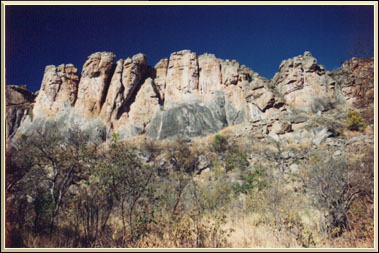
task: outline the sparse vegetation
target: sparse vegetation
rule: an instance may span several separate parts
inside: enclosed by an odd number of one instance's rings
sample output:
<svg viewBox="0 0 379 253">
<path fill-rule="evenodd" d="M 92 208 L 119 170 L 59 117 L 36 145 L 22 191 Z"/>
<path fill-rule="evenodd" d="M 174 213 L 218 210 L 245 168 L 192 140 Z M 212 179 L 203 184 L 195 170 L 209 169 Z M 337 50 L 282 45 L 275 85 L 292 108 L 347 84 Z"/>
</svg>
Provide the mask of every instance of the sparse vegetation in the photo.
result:
<svg viewBox="0 0 379 253">
<path fill-rule="evenodd" d="M 187 247 L 373 247 L 373 152 L 356 161 L 342 157 L 331 157 L 321 151 L 309 151 L 308 159 L 296 160 L 300 168 L 298 173 L 289 173 L 284 165 L 283 154 L 287 148 L 278 142 L 253 147 L 246 142 L 237 142 L 233 137 L 216 134 L 207 144 L 193 143 L 184 140 L 168 141 L 156 141 L 145 139 L 140 143 L 122 142 L 116 133 L 112 134 L 110 145 L 100 145 L 89 141 L 89 136 L 75 129 L 62 134 L 51 127 L 51 131 L 30 135 L 20 135 L 16 147 L 7 151 L 7 234 L 9 247 Z M 257 162 L 251 162 L 249 157 L 253 152 L 261 158 Z M 210 158 L 205 162 L 201 160 L 205 157 Z"/>
<path fill-rule="evenodd" d="M 357 131 L 363 130 L 366 126 L 362 117 L 361 118 L 361 114 L 357 111 L 350 110 L 347 114 L 347 118 L 346 122 L 350 130 Z"/>
</svg>

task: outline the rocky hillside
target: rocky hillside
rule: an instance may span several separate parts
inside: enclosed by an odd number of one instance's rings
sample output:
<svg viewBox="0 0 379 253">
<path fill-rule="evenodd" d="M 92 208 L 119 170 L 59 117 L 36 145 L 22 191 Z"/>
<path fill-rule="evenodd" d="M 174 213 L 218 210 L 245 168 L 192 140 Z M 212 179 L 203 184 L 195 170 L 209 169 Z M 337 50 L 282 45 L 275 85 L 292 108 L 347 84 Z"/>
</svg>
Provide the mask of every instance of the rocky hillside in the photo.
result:
<svg viewBox="0 0 379 253">
<path fill-rule="evenodd" d="M 267 80 L 249 68 L 233 60 L 222 60 L 211 54 L 198 55 L 188 50 L 171 53 L 169 58 L 162 59 L 153 67 L 147 65 L 146 55 L 137 54 L 130 58 L 115 60 L 115 55 L 110 52 L 98 52 L 90 55 L 84 64 L 80 76 L 76 67 L 71 64 L 64 64 L 57 66 L 50 65 L 46 67 L 40 90 L 34 95 L 21 86 L 6 86 L 6 137 L 10 139 L 18 134 L 25 134 L 57 124 L 61 128 L 77 127 L 90 132 L 93 139 L 107 140 L 113 132 L 117 132 L 122 139 L 144 134 L 153 139 L 161 139 L 181 137 L 191 138 L 217 132 L 226 127 L 241 124 L 256 132 L 257 136 L 269 135 L 275 139 L 280 135 L 293 140 L 303 139 L 309 136 L 317 145 L 326 136 L 335 135 L 337 130 L 330 126 L 313 127 L 310 119 L 314 116 L 318 117 L 325 112 L 334 114 L 333 118 L 346 117 L 346 109 L 355 107 L 366 112 L 369 123 L 373 123 L 373 111 L 367 113 L 367 108 L 373 108 L 373 59 L 353 59 L 344 63 L 339 71 L 326 71 L 309 52 L 283 61 L 273 79 Z"/>
<path fill-rule="evenodd" d="M 326 71 L 309 52 L 283 61 L 272 80 L 267 80 L 249 68 L 233 60 L 221 60 L 210 54 L 200 55 L 185 49 L 161 60 L 153 67 L 147 65 L 146 56 L 142 54 L 116 61 L 114 53 L 102 52 L 90 54 L 80 73 L 71 63 L 46 67 L 40 91 L 31 94 L 24 86 L 6 86 L 6 221 L 7 245 L 18 247 L 74 248 L 79 247 L 136 247 L 147 248 L 188 247 L 307 248 L 371 248 L 374 244 L 374 60 L 354 58 L 345 62 L 339 70 Z"/>
</svg>

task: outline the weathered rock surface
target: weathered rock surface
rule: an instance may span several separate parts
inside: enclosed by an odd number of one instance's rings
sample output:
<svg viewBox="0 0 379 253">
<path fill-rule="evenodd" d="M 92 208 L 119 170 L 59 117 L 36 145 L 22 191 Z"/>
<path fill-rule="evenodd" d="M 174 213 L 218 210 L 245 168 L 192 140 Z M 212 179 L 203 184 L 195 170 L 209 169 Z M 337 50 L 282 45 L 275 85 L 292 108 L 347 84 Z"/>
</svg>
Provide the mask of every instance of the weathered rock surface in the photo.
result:
<svg viewBox="0 0 379 253">
<path fill-rule="evenodd" d="M 165 98 L 165 102 L 169 104 L 177 103 L 177 102 L 187 98 L 192 98 L 195 94 L 198 88 L 199 76 L 197 54 L 192 52 L 188 50 L 185 50 L 173 53 L 172 53 L 169 59 L 168 69 L 166 79 Z"/>
<path fill-rule="evenodd" d="M 76 68 L 71 64 L 63 64 L 58 66 L 50 65 L 45 68 L 44 76 L 42 81 L 41 88 L 36 99 L 36 103 L 33 109 L 34 115 L 44 117 L 48 115 L 55 115 L 58 113 L 63 111 L 65 107 L 69 106 L 69 107 L 73 106 L 76 101 L 78 89 L 78 84 L 79 80 L 77 68 Z"/>
<path fill-rule="evenodd" d="M 337 86 L 336 95 L 340 103 L 345 104 L 349 107 L 360 111 L 368 124 L 374 124 L 374 112 L 373 108 L 374 98 L 374 58 L 368 58 L 365 59 L 354 57 L 352 59 L 344 62 L 340 70 L 328 71 L 327 73 L 335 82 L 335 86 Z"/>
<path fill-rule="evenodd" d="M 81 115 L 86 117 L 91 116 L 96 116 L 100 113 L 101 109 L 106 97 L 108 89 L 114 70 L 113 61 L 115 57 L 114 53 L 108 52 L 98 52 L 89 56 L 87 60 L 83 66 L 82 72 L 79 84 L 77 99 L 75 106 L 77 112 Z"/>
<path fill-rule="evenodd" d="M 373 103 L 374 97 L 374 62 L 373 58 L 369 59 L 362 59 L 354 57 L 351 60 L 344 62 L 341 68 L 341 72 L 346 72 L 349 76 L 342 84 L 341 90 L 346 102 L 352 106 L 357 106 L 359 107 L 358 103 L 366 101 L 369 105 L 370 102 Z"/>
<path fill-rule="evenodd" d="M 129 109 L 131 102 L 133 98 L 133 94 L 140 86 L 145 74 L 147 68 L 146 63 L 146 56 L 142 54 L 138 54 L 130 58 L 125 59 L 127 60 L 122 60 L 122 59 L 117 62 L 115 71 L 111 80 L 106 99 L 101 111 L 101 117 L 106 121 L 115 120 L 121 117 L 123 113 L 127 113 Z"/>
<path fill-rule="evenodd" d="M 291 124 L 289 122 L 285 121 L 275 121 L 272 126 L 271 131 L 272 132 L 277 135 L 284 134 L 291 131 Z"/>
<path fill-rule="evenodd" d="M 199 87 L 198 89 L 200 94 L 207 94 L 208 92 L 216 90 L 220 88 L 222 81 L 221 69 L 220 60 L 215 57 L 215 55 L 211 54 L 203 54 L 198 57 L 199 73 Z"/>
<path fill-rule="evenodd" d="M 303 128 L 309 124 L 310 115 L 318 115 L 331 109 L 335 103 L 351 103 L 355 99 L 350 97 L 357 93 L 370 97 L 373 92 L 373 81 L 363 87 L 369 87 L 363 91 L 359 88 L 365 77 L 373 72 L 373 61 L 354 59 L 344 64 L 339 73 L 349 73 L 349 76 L 327 72 L 309 52 L 282 62 L 277 73 L 271 82 L 247 67 L 234 60 L 222 60 L 211 54 L 198 55 L 190 50 L 183 50 L 171 54 L 169 58 L 162 59 L 153 68 L 147 65 L 146 55 L 140 54 L 114 62 L 115 55 L 110 52 L 100 52 L 90 55 L 85 63 L 80 78 L 76 68 L 71 64 L 46 67 L 40 91 L 38 93 L 31 117 L 25 117 L 26 109 L 14 109 L 15 105 L 27 104 L 31 105 L 34 95 L 21 88 L 7 87 L 7 136 L 13 136 L 17 129 L 22 133 L 33 131 L 39 128 L 47 128 L 51 122 L 59 123 L 62 128 L 79 127 L 90 132 L 92 136 L 105 140 L 111 132 L 119 132 L 121 138 L 129 138 L 142 134 L 158 139 L 183 137 L 188 138 L 202 136 L 219 131 L 224 127 L 243 123 L 248 124 L 260 135 L 265 136 L 269 134 L 276 138 L 293 138 L 294 141 L 308 139 L 317 146 L 330 136 L 330 132 L 313 133 Z M 355 77 L 353 84 L 347 82 Z"/>
<path fill-rule="evenodd" d="M 5 118 L 5 135 L 6 139 L 12 138 L 22 122 L 28 113 L 28 112 L 32 110 L 35 97 L 33 94 L 28 91 L 26 86 L 7 85 L 5 89 L 5 99 L 6 103 Z"/>
<path fill-rule="evenodd" d="M 285 60 L 280 64 L 279 71 L 273 78 L 273 83 L 284 97 L 288 105 L 305 111 L 312 112 L 322 111 L 330 109 L 331 105 L 334 101 L 334 93 L 331 88 L 334 84 L 333 80 L 326 75 L 323 67 L 317 64 L 317 60 L 312 56 L 310 52 L 305 52 L 303 56 L 300 55 L 291 59 Z"/>
</svg>

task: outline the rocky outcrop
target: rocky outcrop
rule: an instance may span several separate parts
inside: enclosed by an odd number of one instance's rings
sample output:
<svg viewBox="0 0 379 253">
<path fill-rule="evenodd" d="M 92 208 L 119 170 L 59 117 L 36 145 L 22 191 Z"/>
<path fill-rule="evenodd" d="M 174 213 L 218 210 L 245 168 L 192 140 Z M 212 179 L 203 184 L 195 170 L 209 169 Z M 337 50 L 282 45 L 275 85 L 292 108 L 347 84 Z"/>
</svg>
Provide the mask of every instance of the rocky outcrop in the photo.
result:
<svg viewBox="0 0 379 253">
<path fill-rule="evenodd" d="M 130 58 L 125 59 L 127 60 L 120 60 L 116 63 L 116 67 L 112 78 L 110 84 L 106 98 L 105 103 L 101 110 L 101 117 L 107 122 L 113 120 L 119 119 L 123 113 L 127 113 L 132 100 L 134 92 L 139 88 L 144 77 L 147 68 L 146 63 L 146 56 L 142 54 L 138 54 Z"/>
<path fill-rule="evenodd" d="M 144 133 L 146 128 L 151 122 L 154 116 L 160 112 L 159 96 L 157 92 L 152 78 L 147 78 L 140 88 L 136 96 L 134 102 L 131 104 L 129 113 L 124 113 L 119 120 L 115 121 L 113 126 L 120 134 L 120 138 L 125 138 L 136 135 Z"/>
<path fill-rule="evenodd" d="M 352 106 L 360 107 L 364 107 L 365 105 L 360 103 L 365 103 L 369 104 L 373 103 L 374 99 L 374 58 L 364 59 L 355 57 L 343 63 L 340 71 L 343 74 L 347 75 L 347 77 L 341 84 L 341 90 L 346 102 Z"/>
<path fill-rule="evenodd" d="M 276 88 L 283 96 L 287 104 L 293 107 L 310 112 L 324 111 L 330 109 L 330 104 L 335 102 L 333 88 L 334 83 L 333 79 L 329 78 L 325 73 L 323 66 L 317 64 L 317 60 L 312 56 L 310 52 L 305 52 L 303 56 L 300 55 L 282 62 L 279 67 L 279 72 L 274 77 L 272 81 Z"/>
<path fill-rule="evenodd" d="M 168 68 L 166 78 L 165 98 L 165 102 L 168 105 L 174 104 L 184 99 L 189 98 L 193 98 L 196 93 L 198 89 L 199 79 L 199 72 L 198 65 L 197 54 L 192 52 L 188 50 L 185 50 L 173 53 L 172 53 L 169 59 Z"/>
<path fill-rule="evenodd" d="M 350 78 L 355 77 L 353 84 L 347 82 L 342 75 L 335 77 L 332 72 L 326 72 L 313 56 L 309 53 L 286 60 L 280 64 L 279 71 L 271 81 L 266 79 L 247 67 L 234 60 L 222 60 L 211 54 L 198 55 L 190 50 L 183 50 L 171 54 L 169 58 L 162 59 L 153 68 L 147 65 L 146 55 L 140 54 L 114 62 L 115 55 L 110 52 L 100 52 L 90 55 L 84 65 L 80 78 L 76 68 L 71 64 L 46 67 L 41 87 L 32 113 L 37 120 L 29 119 L 21 120 L 26 111 L 13 112 L 8 118 L 13 123 L 9 123 L 9 135 L 13 134 L 20 124 L 19 132 L 27 132 L 41 127 L 46 128 L 51 120 L 60 124 L 64 128 L 78 126 L 89 131 L 92 136 L 101 136 L 99 140 L 105 140 L 111 132 L 118 132 L 121 138 L 129 138 L 142 134 L 158 139 L 185 137 L 191 138 L 216 132 L 227 126 L 245 123 L 262 127 L 258 132 L 265 135 L 269 134 L 275 137 L 297 134 L 302 125 L 307 124 L 308 117 L 298 116 L 302 113 L 314 112 L 319 114 L 331 108 L 336 103 L 348 102 L 361 80 L 372 72 L 373 64 L 368 61 L 353 59 L 340 70 L 350 73 Z M 10 86 L 7 90 L 7 108 L 15 104 L 30 103 L 32 95 L 24 97 L 25 92 L 10 94 Z M 374 88 L 370 88 L 364 94 L 369 97 Z"/>
<path fill-rule="evenodd" d="M 79 84 L 77 99 L 75 106 L 77 112 L 81 115 L 85 117 L 92 116 L 96 116 L 100 113 L 101 109 L 106 97 L 108 89 L 114 70 L 113 61 L 115 57 L 114 53 L 108 52 L 98 52 L 89 56 L 83 67 Z"/>
<path fill-rule="evenodd" d="M 33 109 L 34 116 L 38 116 L 45 117 L 49 115 L 55 115 L 58 113 L 63 111 L 65 107 L 72 107 L 75 103 L 77 98 L 79 77 L 77 69 L 71 64 L 63 64 L 58 66 L 50 65 L 45 68 L 45 70 L 40 90 L 36 99 L 36 104 Z"/>
<path fill-rule="evenodd" d="M 374 112 L 373 108 L 374 98 L 374 58 L 361 58 L 353 57 L 351 60 L 345 61 L 339 70 L 336 70 L 327 72 L 328 75 L 335 80 L 336 89 L 340 103 L 345 104 L 349 107 L 360 111 L 369 124 L 374 124 Z"/>
<path fill-rule="evenodd" d="M 164 101 L 165 97 L 164 98 L 164 93 L 166 86 L 166 80 L 168 68 L 168 62 L 169 62 L 168 58 L 163 58 L 165 59 L 162 59 L 154 66 L 155 74 L 154 82 L 156 86 L 162 102 Z"/>
<path fill-rule="evenodd" d="M 222 82 L 222 78 L 220 60 L 215 57 L 215 55 L 211 54 L 203 54 L 198 57 L 199 73 L 199 85 L 198 89 L 200 94 L 206 94 L 210 92 L 215 90 L 220 89 Z"/>
<path fill-rule="evenodd" d="M 5 135 L 6 139 L 12 138 L 22 122 L 27 115 L 31 115 L 29 116 L 32 117 L 32 110 L 35 97 L 33 94 L 28 91 L 26 86 L 7 85 L 5 89 L 5 100 L 6 104 L 5 117 Z"/>
</svg>

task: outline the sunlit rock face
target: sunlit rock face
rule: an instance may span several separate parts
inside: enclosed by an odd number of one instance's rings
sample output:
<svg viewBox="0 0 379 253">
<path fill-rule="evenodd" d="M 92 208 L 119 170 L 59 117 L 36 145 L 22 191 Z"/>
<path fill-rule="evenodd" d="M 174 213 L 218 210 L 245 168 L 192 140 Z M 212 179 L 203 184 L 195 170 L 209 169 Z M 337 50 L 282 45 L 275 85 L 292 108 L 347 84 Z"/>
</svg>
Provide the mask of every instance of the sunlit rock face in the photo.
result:
<svg viewBox="0 0 379 253">
<path fill-rule="evenodd" d="M 113 63 L 115 56 L 112 52 L 98 52 L 89 56 L 83 67 L 78 89 L 77 100 L 75 106 L 76 111 L 81 115 L 85 117 L 88 116 L 96 116 L 100 113 L 102 105 L 106 97 L 111 79 L 114 72 L 114 67 Z"/>
<path fill-rule="evenodd" d="M 76 68 L 71 64 L 63 64 L 58 66 L 50 65 L 45 68 L 45 70 L 40 90 L 36 99 L 36 103 L 33 109 L 33 112 L 36 117 L 40 117 L 53 116 L 58 113 L 63 111 L 65 107 L 72 107 L 75 103 L 77 98 L 78 90 L 78 84 L 79 80 L 77 68 Z"/>
<path fill-rule="evenodd" d="M 7 87 L 7 115 L 8 136 L 13 136 L 16 132 L 27 133 L 40 128 L 46 129 L 52 121 L 64 128 L 78 127 L 89 132 L 94 139 L 105 141 L 112 132 L 118 132 L 121 138 L 125 139 L 144 134 L 154 139 L 177 138 L 191 138 L 216 132 L 228 126 L 244 123 L 265 126 L 263 133 L 284 134 L 292 131 L 291 122 L 286 117 L 295 111 L 302 111 L 306 113 L 318 113 L 328 110 L 337 103 L 353 104 L 356 87 L 339 76 L 325 70 L 309 52 L 283 61 L 279 67 L 279 71 L 272 80 L 268 80 L 244 65 L 240 65 L 236 60 L 219 59 L 215 55 L 207 53 L 200 55 L 189 50 L 182 50 L 171 54 L 168 58 L 161 59 L 154 67 L 147 65 L 147 57 L 140 53 L 125 59 L 115 60 L 116 56 L 110 52 L 98 52 L 90 55 L 83 66 L 81 76 L 72 64 L 52 65 L 46 67 L 40 90 L 35 100 L 16 92 L 11 86 Z M 364 61 L 354 58 L 342 66 L 341 71 L 350 72 L 356 83 L 373 70 L 373 61 Z M 10 109 L 16 104 L 29 104 L 30 110 Z M 31 109 L 33 117 L 25 116 Z M 366 91 L 369 96 L 372 92 L 373 88 Z"/>
<path fill-rule="evenodd" d="M 274 76 L 273 81 L 274 84 L 285 99 L 286 103 L 291 106 L 305 111 L 312 112 L 322 111 L 330 109 L 330 104 L 335 103 L 334 84 L 334 80 L 330 76 L 326 75 L 323 66 L 317 64 L 317 60 L 312 56 L 310 52 L 305 52 L 304 55 L 300 55 L 296 57 L 285 60 L 280 64 L 278 73 Z"/>
</svg>

